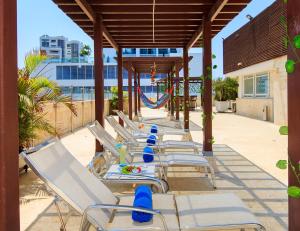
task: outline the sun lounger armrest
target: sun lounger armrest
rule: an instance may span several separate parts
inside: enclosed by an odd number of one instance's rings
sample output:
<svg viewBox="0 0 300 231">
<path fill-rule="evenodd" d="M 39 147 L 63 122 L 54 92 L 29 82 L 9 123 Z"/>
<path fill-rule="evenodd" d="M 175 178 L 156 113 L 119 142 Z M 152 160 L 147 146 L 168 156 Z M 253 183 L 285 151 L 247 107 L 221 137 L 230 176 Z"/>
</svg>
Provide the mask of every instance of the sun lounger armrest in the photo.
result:
<svg viewBox="0 0 300 231">
<path fill-rule="evenodd" d="M 99 209 L 107 209 L 118 210 L 129 211 L 133 211 L 142 212 L 154 215 L 159 217 L 161 220 L 163 224 L 164 228 L 165 231 L 168 231 L 168 229 L 166 221 L 164 217 L 161 213 L 160 211 L 156 210 L 147 209 L 134 207 L 132 206 L 123 205 L 107 204 L 95 204 L 97 205 L 92 205 L 85 209 L 83 217 L 83 219 L 86 219 L 87 215 L 87 214 L 90 210 Z"/>
</svg>

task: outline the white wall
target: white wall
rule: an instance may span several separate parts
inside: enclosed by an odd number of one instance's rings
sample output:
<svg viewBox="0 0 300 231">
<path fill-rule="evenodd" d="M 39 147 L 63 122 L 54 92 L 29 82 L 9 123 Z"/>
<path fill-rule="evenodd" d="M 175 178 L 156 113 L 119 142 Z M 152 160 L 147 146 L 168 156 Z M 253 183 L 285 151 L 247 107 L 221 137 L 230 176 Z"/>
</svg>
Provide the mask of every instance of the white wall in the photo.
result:
<svg viewBox="0 0 300 231">
<path fill-rule="evenodd" d="M 226 74 L 227 77 L 237 77 L 239 81 L 239 90 L 237 104 L 237 113 L 242 115 L 247 116 L 258 119 L 261 119 L 262 109 L 263 105 L 268 105 L 269 109 L 268 114 L 269 114 L 268 119 L 276 124 L 281 125 L 287 124 L 287 75 L 285 69 L 285 63 L 288 56 L 284 56 L 277 58 L 254 65 L 247 67 L 237 71 Z M 269 86 L 269 97 L 263 98 L 251 98 L 243 96 L 243 92 L 244 76 L 249 75 L 253 75 L 268 72 L 270 77 Z"/>
</svg>

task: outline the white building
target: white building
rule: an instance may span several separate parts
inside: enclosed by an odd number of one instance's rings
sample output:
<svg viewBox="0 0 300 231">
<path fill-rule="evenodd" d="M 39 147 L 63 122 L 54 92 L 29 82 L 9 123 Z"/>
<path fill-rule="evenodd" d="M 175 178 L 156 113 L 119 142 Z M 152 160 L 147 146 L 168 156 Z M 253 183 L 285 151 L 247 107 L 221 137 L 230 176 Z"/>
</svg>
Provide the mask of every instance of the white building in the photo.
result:
<svg viewBox="0 0 300 231">
<path fill-rule="evenodd" d="M 65 37 L 63 36 L 52 36 L 44 35 L 40 37 L 40 48 L 41 52 L 43 52 L 50 58 L 61 60 L 68 59 L 68 60 L 75 59 L 75 60 L 80 58 L 80 52 L 83 46 L 83 44 L 79 41 L 74 40 L 70 41 Z"/>
<path fill-rule="evenodd" d="M 79 62 L 61 61 L 50 59 L 39 65 L 32 75 L 34 76 L 39 75 L 46 77 L 57 82 L 62 88 L 64 93 L 70 94 L 72 88 L 72 94 L 74 98 L 81 99 L 85 96 L 85 99 L 91 98 L 94 90 L 94 67 L 92 62 Z M 104 58 L 104 82 L 106 97 L 109 97 L 110 88 L 117 85 L 117 64 L 114 58 Z M 169 49 L 146 49 L 124 49 L 124 56 L 182 56 L 182 49 L 172 49 L 172 53 Z M 190 76 L 192 77 L 198 77 L 202 75 L 202 54 L 199 53 L 188 54 L 194 58 L 189 62 Z M 149 96 L 156 97 L 156 86 L 151 86 L 150 73 L 142 73 L 140 77 L 141 79 L 141 89 Z M 123 87 L 124 91 L 128 90 L 128 72 L 123 68 Z M 165 77 L 163 74 L 157 74 L 157 79 Z M 183 71 L 181 71 L 179 75 L 183 76 Z"/>
</svg>

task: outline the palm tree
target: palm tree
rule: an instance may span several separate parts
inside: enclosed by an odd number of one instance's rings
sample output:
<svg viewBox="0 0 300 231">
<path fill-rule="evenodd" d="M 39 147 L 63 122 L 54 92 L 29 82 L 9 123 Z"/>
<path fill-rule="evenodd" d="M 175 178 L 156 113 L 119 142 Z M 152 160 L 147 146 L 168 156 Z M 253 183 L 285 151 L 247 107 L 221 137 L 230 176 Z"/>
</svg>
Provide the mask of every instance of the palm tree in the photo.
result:
<svg viewBox="0 0 300 231">
<path fill-rule="evenodd" d="M 25 67 L 19 70 L 18 77 L 18 93 L 19 103 L 18 107 L 19 117 L 19 149 L 28 148 L 31 144 L 33 139 L 37 138 L 38 131 L 45 131 L 51 134 L 56 135 L 55 130 L 51 124 L 45 119 L 46 112 L 44 112 L 44 107 L 46 103 L 53 103 L 57 104 L 62 103 L 72 111 L 76 116 L 76 108 L 71 102 L 70 97 L 63 95 L 59 86 L 53 81 L 41 76 L 32 76 L 33 72 L 39 64 L 48 57 L 35 53 L 33 53 L 26 56 L 25 61 Z"/>
</svg>

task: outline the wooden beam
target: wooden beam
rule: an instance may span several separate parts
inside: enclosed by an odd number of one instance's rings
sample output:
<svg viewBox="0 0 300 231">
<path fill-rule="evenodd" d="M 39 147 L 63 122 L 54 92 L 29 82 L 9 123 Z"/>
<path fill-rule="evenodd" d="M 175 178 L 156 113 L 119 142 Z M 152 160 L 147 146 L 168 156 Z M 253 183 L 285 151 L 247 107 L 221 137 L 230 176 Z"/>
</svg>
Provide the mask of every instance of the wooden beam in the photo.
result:
<svg viewBox="0 0 300 231">
<path fill-rule="evenodd" d="M 229 0 L 218 0 L 213 6 L 211 9 L 209 13 L 209 17 L 208 17 L 211 22 L 213 22 L 221 11 L 226 5 L 228 1 Z M 202 20 L 202 24 L 197 30 L 190 41 L 188 43 L 186 46 L 186 49 L 189 49 L 194 46 L 194 45 L 199 39 L 203 34 L 203 18 Z M 223 28 L 219 28 L 217 29 L 221 29 L 217 31 L 219 31 Z"/>
<path fill-rule="evenodd" d="M 120 46 L 117 53 L 117 60 L 118 66 L 117 64 L 118 72 L 118 109 L 119 111 L 123 111 L 123 66 L 122 53 L 122 49 Z M 123 126 L 124 126 L 124 122 L 119 116 L 119 124 Z"/>
<path fill-rule="evenodd" d="M 19 204 L 19 145 L 18 122 L 18 108 L 17 73 L 17 0 L 1 0 L 0 7 L 0 161 L 1 165 L 0 170 L 0 230 L 19 231 L 20 229 Z"/>
<path fill-rule="evenodd" d="M 138 112 L 141 113 L 141 104 L 140 93 L 138 90 Z M 138 86 L 140 89 L 140 72 L 138 72 Z"/>
<path fill-rule="evenodd" d="M 218 15 L 226 5 L 228 2 L 228 0 L 218 0 L 215 4 L 210 11 L 209 16 L 208 14 L 208 18 L 212 23 L 215 20 Z"/>
<path fill-rule="evenodd" d="M 102 30 L 103 28 L 101 20 L 98 18 L 95 19 L 94 28 L 94 70 L 95 92 L 95 120 L 97 120 L 104 128 L 104 86 L 103 65 L 103 35 L 102 37 L 103 32 Z M 98 151 L 98 153 L 103 151 L 103 146 L 100 144 L 98 140 L 96 140 L 96 154 Z"/>
<path fill-rule="evenodd" d="M 186 47 L 187 51 L 188 50 L 195 45 L 195 43 L 199 40 L 203 33 L 203 26 L 201 25 L 197 30 L 193 36 L 187 44 Z"/>
<path fill-rule="evenodd" d="M 134 76 L 134 111 L 135 119 L 137 119 L 138 113 L 138 96 L 137 89 L 138 79 L 137 81 L 138 75 L 137 77 L 138 73 L 135 69 Z"/>
<path fill-rule="evenodd" d="M 287 80 L 288 82 L 288 148 L 288 152 L 289 160 L 294 163 L 297 169 L 300 158 L 300 112 L 299 104 L 300 92 L 300 69 L 298 65 L 296 65 L 294 73 L 288 74 Z M 300 19 L 299 15 L 300 7 L 300 0 L 289 0 L 287 4 L 287 8 L 288 34 L 289 38 L 293 38 L 300 33 L 299 32 L 298 25 L 300 25 Z M 289 230 L 292 231 L 300 230 L 300 199 L 294 198 L 289 197 L 288 202 L 288 218 Z M 300 54 L 299 50 L 292 50 L 294 49 L 291 44 L 288 48 L 288 59 L 298 61 Z M 289 167 L 289 172 L 288 179 L 289 186 L 299 186 L 298 180 L 290 166 Z"/>
<path fill-rule="evenodd" d="M 86 0 L 75 0 L 75 1 L 77 4 L 89 19 L 95 24 L 96 22 L 97 16 L 93 9 L 92 8 Z M 103 33 L 103 35 L 105 38 L 111 45 L 117 52 L 118 50 L 118 45 L 114 40 L 110 34 L 107 30 L 105 26 L 103 24 L 102 19 L 100 16 L 101 21 L 101 25 Z"/>
<path fill-rule="evenodd" d="M 204 76 L 203 93 L 203 115 L 204 113 L 203 122 L 203 152 L 208 153 L 208 152 L 212 152 L 212 58 L 211 35 L 211 21 L 209 20 L 205 20 L 204 23 L 204 28 L 203 35 L 204 39 L 203 58 L 203 70 Z"/>
<path fill-rule="evenodd" d="M 178 122 L 180 118 L 180 103 L 179 88 L 180 87 L 179 80 L 179 64 L 176 63 L 175 66 L 176 82 L 176 106 L 175 104 L 176 110 L 176 118 L 175 118 Z"/>
<path fill-rule="evenodd" d="M 189 66 L 188 49 L 184 48 L 183 57 L 184 76 L 184 128 L 185 130 L 189 130 Z"/>
<path fill-rule="evenodd" d="M 128 109 L 129 119 L 132 120 L 132 74 L 133 72 L 131 63 L 128 65 L 130 65 L 128 69 Z"/>
</svg>

